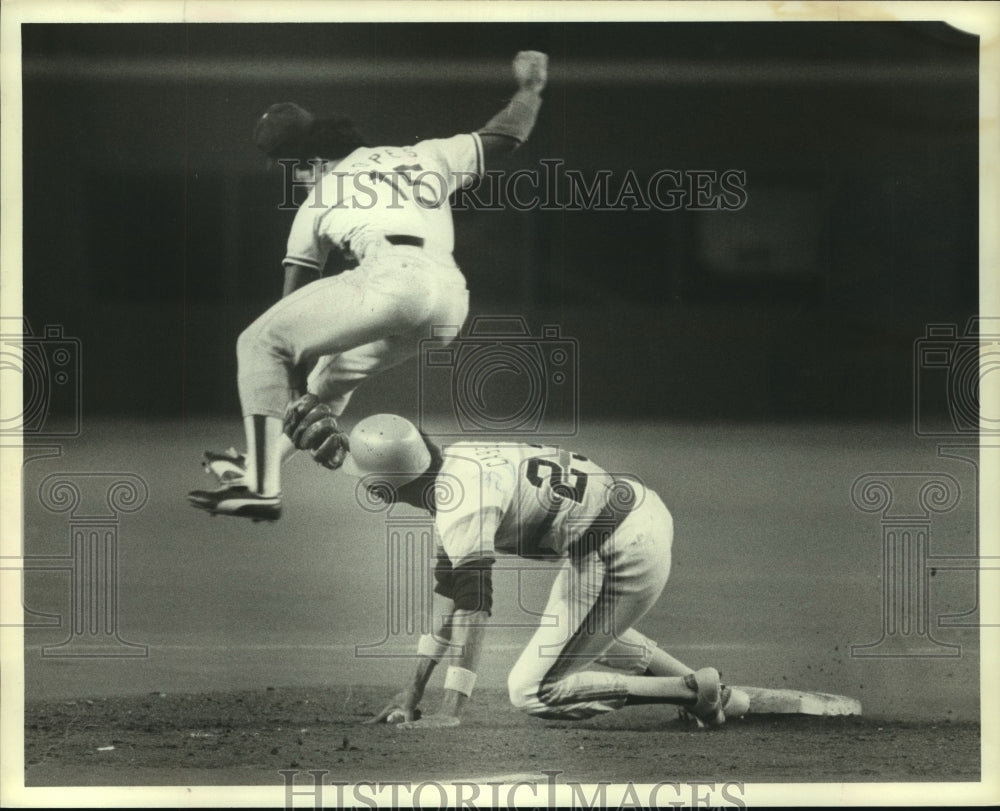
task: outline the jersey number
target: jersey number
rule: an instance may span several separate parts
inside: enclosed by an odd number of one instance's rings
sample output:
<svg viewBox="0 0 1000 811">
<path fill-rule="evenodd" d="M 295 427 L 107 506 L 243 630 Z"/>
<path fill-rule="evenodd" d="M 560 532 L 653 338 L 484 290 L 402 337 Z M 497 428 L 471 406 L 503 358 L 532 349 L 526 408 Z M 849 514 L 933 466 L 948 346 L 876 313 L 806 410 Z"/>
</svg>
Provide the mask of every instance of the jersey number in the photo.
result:
<svg viewBox="0 0 1000 811">
<path fill-rule="evenodd" d="M 428 207 L 436 207 L 442 202 L 434 192 L 433 187 L 423 179 L 423 167 L 419 164 L 408 164 L 393 167 L 391 172 L 382 172 L 375 170 L 369 172 L 369 177 L 376 182 L 385 182 L 391 186 L 398 198 L 408 201 L 415 198 L 422 205 Z"/>
<path fill-rule="evenodd" d="M 542 488 L 547 481 L 553 494 L 561 498 L 567 498 L 581 504 L 587 487 L 588 479 L 587 473 L 571 467 L 569 458 L 571 454 L 560 454 L 561 464 L 548 459 L 534 457 L 529 460 L 526 471 L 526 476 L 529 482 L 537 488 Z"/>
</svg>

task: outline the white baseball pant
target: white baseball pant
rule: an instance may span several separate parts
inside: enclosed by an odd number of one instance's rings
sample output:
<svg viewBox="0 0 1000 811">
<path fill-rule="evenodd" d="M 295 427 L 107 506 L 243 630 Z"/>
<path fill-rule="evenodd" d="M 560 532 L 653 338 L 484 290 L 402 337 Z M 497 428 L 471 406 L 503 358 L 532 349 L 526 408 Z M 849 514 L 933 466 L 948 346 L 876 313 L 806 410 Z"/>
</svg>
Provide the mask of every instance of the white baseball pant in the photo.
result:
<svg viewBox="0 0 1000 811">
<path fill-rule="evenodd" d="M 622 523 L 603 546 L 578 559 L 566 558 L 552 587 L 544 615 L 558 618 L 539 627 L 507 677 L 509 694 L 512 705 L 534 716 L 558 719 L 581 719 L 622 708 L 628 695 L 622 676 L 644 674 L 657 645 L 632 627 L 660 597 L 670 574 L 673 520 L 659 496 L 647 489 L 644 500 Z M 584 669 L 595 662 L 613 668 L 616 672 Z"/>
<path fill-rule="evenodd" d="M 432 326 L 461 326 L 467 316 L 469 300 L 464 277 L 457 266 L 435 260 L 418 247 L 386 245 L 367 252 L 358 268 L 311 283 L 274 304 L 241 334 L 237 343 L 239 395 L 244 416 L 263 415 L 282 419 L 289 398 L 291 374 L 301 363 L 320 360 L 310 376 L 309 390 L 340 413 L 355 389 L 368 377 L 416 355 L 420 339 L 431 336 Z"/>
</svg>

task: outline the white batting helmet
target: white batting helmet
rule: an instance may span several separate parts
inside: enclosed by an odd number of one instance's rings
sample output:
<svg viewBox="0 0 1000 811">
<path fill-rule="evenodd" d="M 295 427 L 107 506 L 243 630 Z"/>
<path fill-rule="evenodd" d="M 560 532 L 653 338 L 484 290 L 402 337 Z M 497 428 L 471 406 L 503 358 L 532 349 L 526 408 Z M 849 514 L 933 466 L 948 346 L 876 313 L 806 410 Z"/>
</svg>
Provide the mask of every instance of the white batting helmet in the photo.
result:
<svg viewBox="0 0 1000 811">
<path fill-rule="evenodd" d="M 372 475 L 386 476 L 399 484 L 408 483 L 430 468 L 431 454 L 417 428 L 407 420 L 394 414 L 377 414 L 365 418 L 356 425 L 349 435 L 350 450 L 342 467 L 345 473 L 360 478 Z"/>
</svg>

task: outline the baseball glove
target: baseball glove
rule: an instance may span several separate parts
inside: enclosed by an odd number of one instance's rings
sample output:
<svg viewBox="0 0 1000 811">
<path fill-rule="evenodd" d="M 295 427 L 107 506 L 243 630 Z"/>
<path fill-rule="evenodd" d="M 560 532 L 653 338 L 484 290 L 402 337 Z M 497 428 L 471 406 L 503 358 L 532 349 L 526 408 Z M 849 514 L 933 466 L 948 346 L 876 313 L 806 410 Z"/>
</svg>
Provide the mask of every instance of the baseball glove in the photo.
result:
<svg viewBox="0 0 1000 811">
<path fill-rule="evenodd" d="M 331 470 L 336 470 L 343 464 L 348 448 L 347 435 L 340 430 L 335 416 L 329 406 L 323 403 L 313 394 L 306 394 L 288 405 L 284 416 L 283 432 L 290 438 L 297 449 L 309 451 L 316 462 Z"/>
</svg>

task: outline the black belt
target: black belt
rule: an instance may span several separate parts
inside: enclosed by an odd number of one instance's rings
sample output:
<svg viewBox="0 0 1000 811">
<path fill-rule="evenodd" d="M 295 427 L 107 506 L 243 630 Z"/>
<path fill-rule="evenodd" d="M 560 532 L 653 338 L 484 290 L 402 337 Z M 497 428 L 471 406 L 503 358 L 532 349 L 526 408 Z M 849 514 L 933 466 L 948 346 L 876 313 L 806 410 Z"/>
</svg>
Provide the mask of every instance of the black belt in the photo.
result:
<svg viewBox="0 0 1000 811">
<path fill-rule="evenodd" d="M 424 243 L 424 238 L 407 235 L 392 234 L 394 235 L 386 235 L 385 239 L 391 244 L 397 246 L 409 246 L 423 249 Z"/>
<path fill-rule="evenodd" d="M 615 479 L 609 492 L 608 502 L 570 548 L 570 555 L 582 557 L 595 550 L 601 549 L 637 505 L 638 496 L 633 485 L 625 479 Z"/>
</svg>

